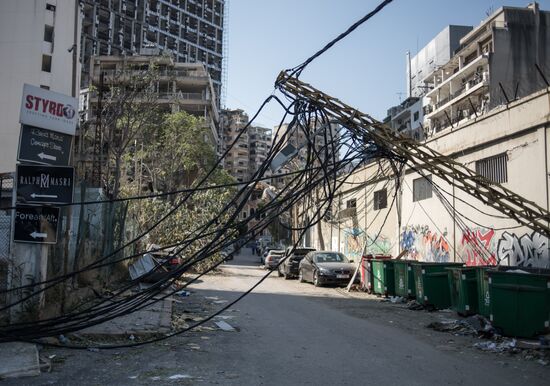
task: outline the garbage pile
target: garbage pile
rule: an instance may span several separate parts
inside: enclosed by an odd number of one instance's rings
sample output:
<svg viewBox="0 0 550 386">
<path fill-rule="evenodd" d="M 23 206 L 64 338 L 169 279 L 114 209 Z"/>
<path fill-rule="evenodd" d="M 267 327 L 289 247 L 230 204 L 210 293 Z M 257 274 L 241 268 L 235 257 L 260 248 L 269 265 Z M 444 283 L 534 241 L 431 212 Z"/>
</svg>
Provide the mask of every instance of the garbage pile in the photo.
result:
<svg viewBox="0 0 550 386">
<path fill-rule="evenodd" d="M 464 319 L 446 319 L 428 324 L 427 327 L 442 332 L 450 332 L 456 335 L 470 335 L 482 338 L 491 338 L 497 334 L 496 330 L 486 318 L 480 315 L 474 315 Z"/>
</svg>

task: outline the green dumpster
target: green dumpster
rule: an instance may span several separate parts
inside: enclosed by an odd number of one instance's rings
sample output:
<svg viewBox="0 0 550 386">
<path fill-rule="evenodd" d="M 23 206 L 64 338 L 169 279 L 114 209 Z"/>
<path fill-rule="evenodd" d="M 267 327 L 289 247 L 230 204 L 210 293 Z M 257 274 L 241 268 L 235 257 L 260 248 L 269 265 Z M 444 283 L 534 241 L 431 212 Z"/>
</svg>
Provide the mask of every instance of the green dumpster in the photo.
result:
<svg viewBox="0 0 550 386">
<path fill-rule="evenodd" d="M 391 296 L 395 294 L 394 273 L 393 260 L 372 260 L 373 283 L 374 293 L 383 295 L 387 296 Z"/>
<path fill-rule="evenodd" d="M 372 294 L 374 290 L 374 282 L 372 264 L 372 260 L 384 260 L 391 259 L 391 256 L 383 255 L 368 255 L 363 258 L 361 273 L 361 285 L 363 289 Z"/>
<path fill-rule="evenodd" d="M 414 298 L 416 295 L 415 287 L 414 276 L 412 265 L 417 260 L 394 260 L 394 266 L 395 294 L 399 296 L 406 298 Z"/>
<path fill-rule="evenodd" d="M 447 268 L 463 266 L 463 263 L 447 263 L 425 262 L 417 262 L 413 264 L 414 277 L 416 286 L 416 297 L 418 302 L 425 306 L 431 306 L 440 309 L 444 309 L 450 307 L 451 303 L 448 279 Z"/>
<path fill-rule="evenodd" d="M 452 268 L 447 268 L 449 288 L 452 308 L 454 310 L 459 314 L 465 316 L 478 313 L 477 273 L 478 269 L 475 267 L 450 267 Z"/>
<path fill-rule="evenodd" d="M 488 274 L 489 269 L 505 270 L 510 269 L 515 269 L 518 267 L 491 266 L 476 266 L 476 271 L 478 302 L 478 313 L 486 318 L 490 318 L 490 298 Z"/>
<path fill-rule="evenodd" d="M 500 329 L 504 335 L 527 338 L 546 333 L 550 331 L 550 270 L 546 269 L 520 268 L 505 271 L 497 270 L 488 270 L 490 301 L 490 320 L 494 326 Z"/>
</svg>

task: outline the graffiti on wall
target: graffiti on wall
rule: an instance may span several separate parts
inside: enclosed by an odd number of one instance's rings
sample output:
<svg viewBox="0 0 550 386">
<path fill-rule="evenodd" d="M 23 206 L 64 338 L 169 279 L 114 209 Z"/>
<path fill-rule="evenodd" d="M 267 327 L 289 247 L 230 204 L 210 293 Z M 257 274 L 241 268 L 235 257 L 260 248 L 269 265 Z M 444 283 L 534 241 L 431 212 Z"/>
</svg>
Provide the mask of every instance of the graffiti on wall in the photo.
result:
<svg viewBox="0 0 550 386">
<path fill-rule="evenodd" d="M 349 259 L 357 261 L 361 258 L 363 250 L 364 238 L 364 231 L 359 228 L 345 228 L 344 231 L 344 253 Z"/>
<path fill-rule="evenodd" d="M 433 231 L 426 225 L 404 226 L 401 235 L 401 248 L 409 250 L 408 257 L 416 260 L 432 262 L 448 262 L 450 258 L 449 249 L 449 244 L 446 239 L 447 231 L 444 230 L 443 234 Z"/>
<path fill-rule="evenodd" d="M 496 238 L 494 238 L 495 232 L 493 229 L 482 228 L 476 228 L 466 229 L 463 233 L 461 240 L 462 254 L 462 260 L 469 266 L 495 265 L 497 264 L 497 260 L 495 252 L 496 248 Z"/>
<path fill-rule="evenodd" d="M 367 244 L 366 248 L 367 254 L 376 255 L 391 255 L 392 245 L 391 240 L 387 237 L 381 234 L 374 234 L 372 235 L 367 235 Z"/>
<path fill-rule="evenodd" d="M 518 237 L 517 235 L 504 232 L 498 242 L 497 253 L 500 264 L 528 267 L 545 268 L 550 268 L 549 249 L 549 241 L 547 237 L 535 232 Z"/>
</svg>

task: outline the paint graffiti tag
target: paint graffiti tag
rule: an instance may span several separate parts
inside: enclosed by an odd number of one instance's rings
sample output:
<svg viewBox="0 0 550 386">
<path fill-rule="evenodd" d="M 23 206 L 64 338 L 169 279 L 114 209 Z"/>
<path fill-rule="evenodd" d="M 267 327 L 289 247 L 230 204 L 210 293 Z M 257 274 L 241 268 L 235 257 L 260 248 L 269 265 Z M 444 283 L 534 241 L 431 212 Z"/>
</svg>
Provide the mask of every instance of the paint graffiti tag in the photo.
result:
<svg viewBox="0 0 550 386">
<path fill-rule="evenodd" d="M 390 255 L 392 247 L 391 242 L 389 238 L 385 236 L 380 234 L 381 235 L 367 235 L 367 247 L 366 245 L 367 254 L 378 255 Z"/>
<path fill-rule="evenodd" d="M 358 261 L 362 255 L 363 242 L 364 236 L 364 231 L 358 228 L 350 228 L 344 230 L 345 238 L 345 245 L 344 252 L 349 259 L 353 260 Z"/>
<path fill-rule="evenodd" d="M 549 247 L 548 238 L 535 232 L 530 235 L 526 234 L 519 238 L 516 235 L 504 232 L 499 240 L 497 252 L 500 263 L 510 265 L 517 266 L 543 268 L 550 268 Z"/>
<path fill-rule="evenodd" d="M 424 225 L 425 226 L 410 226 L 404 227 L 401 236 L 401 248 L 409 250 L 409 258 L 417 260 L 432 262 L 448 262 L 450 257 L 449 250 L 449 245 L 446 239 L 446 230 L 442 235 L 430 230 L 428 226 Z"/>
<path fill-rule="evenodd" d="M 497 261 L 494 250 L 495 250 L 493 238 L 495 233 L 494 229 L 478 228 L 468 229 L 463 233 L 461 241 L 462 249 L 462 260 L 465 260 L 467 266 L 496 265 Z"/>
</svg>

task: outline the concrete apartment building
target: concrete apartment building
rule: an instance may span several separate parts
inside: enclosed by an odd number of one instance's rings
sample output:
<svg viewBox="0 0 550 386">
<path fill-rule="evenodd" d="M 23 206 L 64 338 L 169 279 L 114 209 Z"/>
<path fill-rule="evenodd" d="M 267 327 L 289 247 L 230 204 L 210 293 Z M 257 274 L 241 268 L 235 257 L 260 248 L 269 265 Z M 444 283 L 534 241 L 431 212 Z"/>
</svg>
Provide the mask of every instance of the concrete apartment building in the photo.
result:
<svg viewBox="0 0 550 386">
<path fill-rule="evenodd" d="M 83 15 L 81 60 L 83 65 L 82 86 L 86 87 L 89 80 L 90 61 L 93 56 L 115 55 L 115 56 L 139 54 L 142 47 L 152 46 L 171 53 L 176 62 L 203 63 L 207 68 L 213 81 L 218 108 L 222 89 L 222 66 L 224 39 L 223 31 L 224 27 L 225 0 L 82 0 Z"/>
<path fill-rule="evenodd" d="M 474 28 L 470 26 L 450 25 L 445 28 L 415 55 L 411 58 L 409 53 L 407 53 L 407 71 L 406 75 L 407 83 L 407 98 L 401 103 L 388 109 L 387 116 L 384 121 L 395 130 L 404 133 L 418 140 L 424 139 L 423 115 L 424 117 L 423 107 L 426 103 L 423 98 L 430 89 L 424 82 L 425 77 L 432 73 L 450 60 L 454 53 L 460 47 L 460 39 Z"/>
<path fill-rule="evenodd" d="M 0 57 L 0 113 L 3 123 L 0 129 L 0 173 L 15 171 L 20 126 L 19 115 L 23 86 L 26 83 L 68 95 L 77 96 L 80 82 L 80 65 L 77 56 L 80 44 L 80 15 L 79 2 L 75 0 L 30 0 L 24 1 L 0 0 L 0 49 L 3 54 Z"/>
<path fill-rule="evenodd" d="M 436 118 L 439 111 L 447 111 L 452 124 L 436 130 L 423 142 L 429 147 L 456 160 L 490 180 L 503 186 L 550 211 L 550 182 L 548 178 L 550 119 L 550 86 L 543 80 L 550 77 L 550 61 L 547 51 L 550 46 L 550 12 L 540 10 L 535 3 L 525 8 L 503 7 L 461 39 L 461 47 L 450 60 L 425 78 L 434 82 L 434 89 L 428 93 L 430 104 L 443 103 L 426 114 L 424 122 Z M 334 204 L 335 220 L 321 222 L 323 238 L 329 248 L 343 252 L 356 259 L 362 254 L 364 245 L 368 254 L 390 254 L 394 256 L 407 249 L 407 258 L 428 261 L 455 261 L 473 265 L 500 264 L 550 268 L 550 246 L 548 238 L 525 227 L 426 171 L 406 168 L 400 180 L 400 189 L 396 189 L 396 176 L 390 173 L 378 175 L 379 165 L 374 161 L 352 174 L 349 186 L 342 188 Z M 474 103 L 490 98 L 472 112 L 453 122 L 452 107 L 458 111 L 462 102 L 469 99 Z M 317 230 L 311 229 L 303 240 L 316 248 L 320 243 Z M 491 94 L 491 85 L 495 82 L 500 83 L 506 92 L 514 90 L 508 102 L 502 92 Z M 394 194 L 399 205 L 392 205 Z M 535 59 L 541 71 L 536 70 Z"/>
<path fill-rule="evenodd" d="M 90 64 L 90 86 L 94 87 L 94 92 L 84 89 L 81 94 L 81 108 L 83 120 L 92 123 L 82 127 L 79 133 L 77 165 L 84 175 L 92 175 L 91 170 L 94 157 L 98 157 L 94 152 L 94 145 L 93 139 L 96 128 L 93 124 L 99 98 L 98 88 L 102 88 L 106 90 L 124 80 L 125 76 L 130 76 L 154 65 L 158 69 L 159 77 L 155 91 L 158 97 L 156 103 L 166 112 L 184 111 L 201 119 L 203 125 L 209 128 L 207 141 L 216 149 L 218 143 L 219 115 L 213 83 L 208 72 L 202 63 L 179 63 L 174 60 L 171 55 L 161 55 L 157 48 L 146 48 L 141 51 L 143 55 L 125 56 L 101 56 L 92 58 Z M 99 154 L 100 160 L 106 154 Z"/>
<path fill-rule="evenodd" d="M 236 141 L 224 160 L 224 168 L 240 182 L 250 180 L 260 165 L 264 162 L 271 147 L 271 130 L 266 128 L 254 126 L 249 126 L 245 132 L 242 132 L 244 127 L 249 123 L 249 117 L 242 109 L 227 109 L 222 111 L 223 151 L 230 147 L 233 142 Z"/>
<path fill-rule="evenodd" d="M 240 182 L 249 180 L 249 130 L 242 132 L 244 128 L 249 122 L 249 117 L 243 110 L 239 109 L 227 110 L 222 110 L 221 117 L 221 122 L 223 141 L 222 152 L 226 151 L 233 143 L 233 145 L 223 160 L 224 168 L 234 177 Z"/>
<path fill-rule="evenodd" d="M 266 159 L 272 143 L 272 135 L 270 129 L 261 127 L 250 127 L 248 131 L 248 136 L 249 142 L 248 146 L 249 152 L 249 175 L 253 176 L 254 174 Z M 269 176 L 269 169 L 267 174 Z"/>
<path fill-rule="evenodd" d="M 517 99 L 528 95 L 547 86 L 550 70 L 550 31 L 548 25 L 550 12 L 540 10 L 536 2 L 525 8 L 504 7 L 494 13 L 480 25 L 460 40 L 460 48 L 452 59 L 424 79 L 424 83 L 430 90 L 426 95 L 429 103 L 423 108 L 430 132 L 438 132 L 447 128 L 453 128 L 468 120 L 475 118 L 500 105 L 507 104 Z"/>
</svg>

